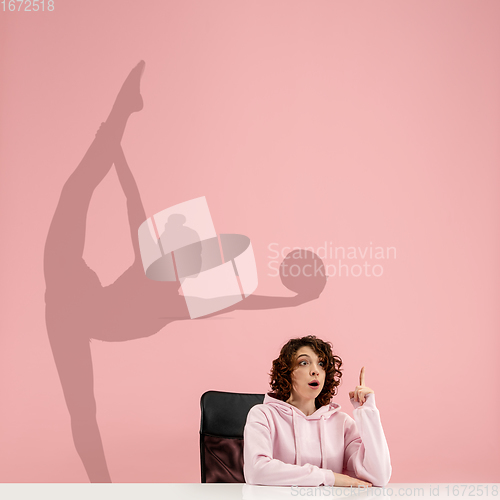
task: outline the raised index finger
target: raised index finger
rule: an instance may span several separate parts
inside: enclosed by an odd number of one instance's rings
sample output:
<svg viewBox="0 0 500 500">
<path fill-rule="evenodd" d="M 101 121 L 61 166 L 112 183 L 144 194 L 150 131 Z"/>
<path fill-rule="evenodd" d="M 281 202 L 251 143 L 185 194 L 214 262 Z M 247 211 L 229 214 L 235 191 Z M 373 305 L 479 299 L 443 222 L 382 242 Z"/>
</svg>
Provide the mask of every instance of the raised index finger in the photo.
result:
<svg viewBox="0 0 500 500">
<path fill-rule="evenodd" d="M 364 386 L 365 384 L 365 367 L 362 367 L 360 374 L 360 386 Z"/>
</svg>

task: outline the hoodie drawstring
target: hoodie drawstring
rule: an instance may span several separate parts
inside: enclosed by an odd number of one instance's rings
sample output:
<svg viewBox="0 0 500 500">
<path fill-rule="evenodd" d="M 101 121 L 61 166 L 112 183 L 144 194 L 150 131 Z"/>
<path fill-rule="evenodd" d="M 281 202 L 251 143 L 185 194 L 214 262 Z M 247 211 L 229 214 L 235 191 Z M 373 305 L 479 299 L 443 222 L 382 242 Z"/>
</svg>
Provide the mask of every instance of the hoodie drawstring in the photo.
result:
<svg viewBox="0 0 500 500">
<path fill-rule="evenodd" d="M 292 412 L 292 425 L 294 437 L 295 445 L 295 461 L 296 465 L 302 465 L 301 460 L 300 449 L 298 441 L 298 433 L 296 429 L 296 421 L 295 412 Z"/>
<path fill-rule="evenodd" d="M 326 447 L 325 440 L 325 418 L 323 414 L 320 419 L 320 436 L 321 458 L 321 468 L 327 468 L 326 465 L 326 460 L 325 458 L 326 454 L 325 445 Z"/>
<path fill-rule="evenodd" d="M 321 468 L 327 468 L 326 459 L 326 450 L 325 433 L 326 435 L 325 426 L 325 417 L 323 414 L 320 418 L 320 438 L 321 460 Z M 295 412 L 292 412 L 292 425 L 294 437 L 295 451 L 295 465 L 302 465 L 301 460 L 299 441 L 298 433 L 296 427 L 297 425 Z"/>
<path fill-rule="evenodd" d="M 319 420 L 320 445 L 321 459 L 321 467 L 327 470 L 328 466 L 327 439 L 326 434 L 326 421 L 334 414 L 340 410 L 340 405 L 333 403 L 327 406 L 322 407 L 315 412 L 312 416 L 307 416 L 302 412 L 287 402 L 276 399 L 272 394 L 268 393 L 264 399 L 264 404 L 269 405 L 282 415 L 287 420 L 291 414 L 291 421 L 295 448 L 295 465 L 302 465 L 301 447 L 300 444 L 301 438 L 299 430 L 303 424 L 311 428 L 312 422 Z M 308 447 L 306 442 L 306 451 Z"/>
</svg>

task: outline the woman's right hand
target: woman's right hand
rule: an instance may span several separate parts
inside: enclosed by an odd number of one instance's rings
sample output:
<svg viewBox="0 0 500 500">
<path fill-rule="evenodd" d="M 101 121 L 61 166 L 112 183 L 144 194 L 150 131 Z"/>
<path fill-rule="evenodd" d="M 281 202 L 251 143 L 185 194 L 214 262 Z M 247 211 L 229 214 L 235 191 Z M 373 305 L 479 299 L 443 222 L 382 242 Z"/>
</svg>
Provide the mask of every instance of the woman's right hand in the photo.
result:
<svg viewBox="0 0 500 500">
<path fill-rule="evenodd" d="M 334 473 L 335 478 L 335 482 L 334 487 L 352 487 L 350 486 L 359 487 L 371 487 L 372 485 L 371 483 L 360 480 L 344 474 Z"/>
</svg>

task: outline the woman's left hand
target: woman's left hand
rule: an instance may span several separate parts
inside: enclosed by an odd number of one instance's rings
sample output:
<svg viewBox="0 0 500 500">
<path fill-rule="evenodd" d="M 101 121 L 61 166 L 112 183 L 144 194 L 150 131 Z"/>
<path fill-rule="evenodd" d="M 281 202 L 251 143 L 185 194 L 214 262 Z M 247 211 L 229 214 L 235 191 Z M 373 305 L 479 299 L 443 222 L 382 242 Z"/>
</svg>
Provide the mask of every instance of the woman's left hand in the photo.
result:
<svg viewBox="0 0 500 500">
<path fill-rule="evenodd" d="M 349 397 L 360 403 L 362 406 L 366 400 L 366 395 L 370 393 L 375 393 L 371 388 L 365 386 L 365 367 L 362 367 L 360 374 L 360 385 L 356 386 L 355 391 L 349 391 Z"/>
</svg>

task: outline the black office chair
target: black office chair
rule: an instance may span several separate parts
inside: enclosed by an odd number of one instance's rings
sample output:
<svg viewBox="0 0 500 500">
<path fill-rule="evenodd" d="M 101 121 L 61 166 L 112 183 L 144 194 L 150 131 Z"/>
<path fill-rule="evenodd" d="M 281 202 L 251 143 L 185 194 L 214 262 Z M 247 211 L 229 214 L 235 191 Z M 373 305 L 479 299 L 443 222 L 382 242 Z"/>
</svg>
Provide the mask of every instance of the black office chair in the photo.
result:
<svg viewBox="0 0 500 500">
<path fill-rule="evenodd" d="M 255 405 L 263 402 L 264 394 L 247 394 L 212 391 L 208 391 L 203 394 L 200 401 L 201 409 L 200 440 L 201 483 L 244 483 L 243 466 L 243 432 L 249 410 Z"/>
</svg>

